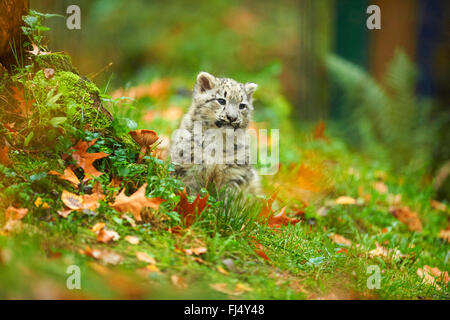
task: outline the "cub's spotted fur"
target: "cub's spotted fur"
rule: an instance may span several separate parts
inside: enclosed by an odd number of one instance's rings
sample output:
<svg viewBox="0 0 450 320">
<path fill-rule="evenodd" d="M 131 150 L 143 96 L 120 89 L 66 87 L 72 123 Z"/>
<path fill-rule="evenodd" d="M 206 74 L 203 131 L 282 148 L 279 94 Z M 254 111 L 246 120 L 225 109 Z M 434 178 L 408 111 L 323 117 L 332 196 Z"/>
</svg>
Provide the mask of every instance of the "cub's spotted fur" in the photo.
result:
<svg viewBox="0 0 450 320">
<path fill-rule="evenodd" d="M 248 156 L 250 151 L 249 140 L 237 138 L 238 139 L 225 140 L 227 136 L 234 135 L 242 137 L 249 125 L 253 109 L 252 96 L 258 85 L 251 83 L 239 83 L 232 79 L 226 78 L 217 78 L 207 72 L 200 72 L 194 88 L 192 103 L 189 110 L 184 116 L 177 134 L 173 137 L 171 149 L 172 160 L 175 166 L 175 174 L 184 182 L 189 193 L 194 194 L 199 192 L 201 188 L 213 185 L 218 189 L 225 188 L 231 188 L 237 191 L 256 194 L 259 192 L 259 177 L 251 165 Z M 219 149 L 215 151 L 225 159 L 231 159 L 231 161 L 218 162 L 204 156 L 200 161 L 195 161 L 195 157 L 212 147 Z M 215 139 L 219 133 L 223 138 L 223 145 L 218 144 Z M 205 134 L 210 131 L 215 132 L 216 136 Z M 201 128 L 202 135 L 194 134 Z M 227 146 L 231 141 L 232 145 Z"/>
</svg>

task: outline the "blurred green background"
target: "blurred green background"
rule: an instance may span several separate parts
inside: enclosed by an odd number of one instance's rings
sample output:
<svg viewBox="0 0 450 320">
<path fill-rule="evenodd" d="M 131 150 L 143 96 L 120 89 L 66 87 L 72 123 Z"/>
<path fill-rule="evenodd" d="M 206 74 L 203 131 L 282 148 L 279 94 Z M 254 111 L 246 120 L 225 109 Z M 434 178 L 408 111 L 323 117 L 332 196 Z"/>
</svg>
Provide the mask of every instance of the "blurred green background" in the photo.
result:
<svg viewBox="0 0 450 320">
<path fill-rule="evenodd" d="M 298 0 L 258 1 L 202 0 L 198 1 L 92 0 L 31 0 L 31 8 L 43 12 L 66 14 L 66 7 L 75 3 L 81 7 L 81 30 L 67 30 L 65 19 L 54 18 L 45 23 L 53 29 L 48 36 L 51 51 L 68 51 L 79 70 L 109 92 L 152 82 L 158 79 L 169 79 L 174 93 L 168 99 L 145 100 L 139 104 L 146 110 L 177 104 L 186 109 L 189 104 L 189 92 L 199 71 L 207 71 L 217 76 L 258 83 L 255 121 L 272 128 L 280 128 L 282 162 L 297 162 L 295 148 L 288 147 L 296 141 L 295 130 L 310 130 L 318 120 L 324 120 L 333 136 L 344 139 L 350 147 L 391 164 L 391 169 L 402 173 L 425 174 L 429 182 L 433 180 L 441 198 L 448 198 L 450 163 L 449 83 L 448 79 L 450 42 L 449 32 L 450 2 L 443 0 L 376 0 Z M 367 30 L 367 6 L 374 3 L 381 8 L 381 30 Z M 145 125 L 135 118 L 140 127 Z"/>
</svg>

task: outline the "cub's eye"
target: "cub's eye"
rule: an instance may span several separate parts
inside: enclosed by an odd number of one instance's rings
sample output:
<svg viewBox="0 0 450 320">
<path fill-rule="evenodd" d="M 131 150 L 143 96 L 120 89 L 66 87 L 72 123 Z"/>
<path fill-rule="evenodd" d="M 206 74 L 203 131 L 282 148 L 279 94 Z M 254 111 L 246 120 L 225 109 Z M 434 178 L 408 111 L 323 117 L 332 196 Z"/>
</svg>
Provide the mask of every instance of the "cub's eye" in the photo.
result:
<svg viewBox="0 0 450 320">
<path fill-rule="evenodd" d="M 226 100 L 221 98 L 220 98 L 216 100 L 220 103 L 218 104 L 225 105 L 226 104 Z"/>
<path fill-rule="evenodd" d="M 246 108 L 248 106 L 246 104 L 242 103 L 239 105 L 239 109 L 242 110 Z"/>
</svg>

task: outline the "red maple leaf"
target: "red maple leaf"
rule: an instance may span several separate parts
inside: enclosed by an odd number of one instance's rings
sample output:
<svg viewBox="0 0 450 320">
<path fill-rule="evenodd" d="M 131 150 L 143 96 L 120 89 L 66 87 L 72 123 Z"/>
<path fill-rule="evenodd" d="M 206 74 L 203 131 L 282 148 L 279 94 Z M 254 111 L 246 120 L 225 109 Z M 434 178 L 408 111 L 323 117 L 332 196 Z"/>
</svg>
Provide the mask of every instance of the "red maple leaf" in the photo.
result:
<svg viewBox="0 0 450 320">
<path fill-rule="evenodd" d="M 200 195 L 197 194 L 196 199 L 191 203 L 188 202 L 186 190 L 185 188 L 180 194 L 180 200 L 175 209 L 184 219 L 186 226 L 187 227 L 191 226 L 195 220 L 198 215 L 199 217 L 207 205 L 207 201 L 209 196 L 207 194 L 204 198 L 200 198 Z"/>
</svg>

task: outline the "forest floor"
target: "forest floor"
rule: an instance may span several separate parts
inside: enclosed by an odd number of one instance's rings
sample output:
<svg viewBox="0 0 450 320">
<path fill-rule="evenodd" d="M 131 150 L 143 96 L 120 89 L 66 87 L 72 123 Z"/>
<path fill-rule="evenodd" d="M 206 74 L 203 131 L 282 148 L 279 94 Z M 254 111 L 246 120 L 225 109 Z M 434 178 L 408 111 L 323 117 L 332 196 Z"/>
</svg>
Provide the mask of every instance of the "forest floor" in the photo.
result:
<svg viewBox="0 0 450 320">
<path fill-rule="evenodd" d="M 280 130 L 280 170 L 274 175 L 262 176 L 265 197 L 229 196 L 225 201 L 221 194 L 205 191 L 196 198 L 184 196 L 182 183 L 171 175 L 173 169 L 167 158 L 167 138 L 176 127 L 189 104 L 189 97 L 173 88 L 178 84 L 167 79 L 156 79 L 149 84 L 107 94 L 76 75 L 66 66 L 44 65 L 42 52 L 36 51 L 32 68 L 24 66 L 10 77 L 2 88 L 5 106 L 1 114 L 2 134 L 7 143 L 2 149 L 0 170 L 3 214 L 0 218 L 0 298 L 5 299 L 109 299 L 236 299 L 449 299 L 448 280 L 450 241 L 448 225 L 449 209 L 447 205 L 433 200 L 433 188 L 428 180 L 394 174 L 388 165 L 351 150 L 320 123 L 314 128 L 299 129 L 292 125 Z M 138 163 L 139 148 L 127 133 L 137 127 L 155 130 L 163 141 Z M 96 103 L 93 92 L 113 115 L 113 122 L 101 112 L 91 112 Z M 257 128 L 269 127 L 261 121 L 252 125 Z M 134 101 L 127 100 L 122 96 L 132 96 Z"/>
</svg>

